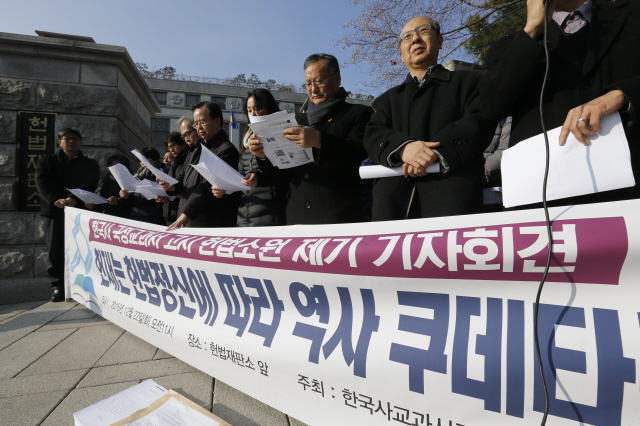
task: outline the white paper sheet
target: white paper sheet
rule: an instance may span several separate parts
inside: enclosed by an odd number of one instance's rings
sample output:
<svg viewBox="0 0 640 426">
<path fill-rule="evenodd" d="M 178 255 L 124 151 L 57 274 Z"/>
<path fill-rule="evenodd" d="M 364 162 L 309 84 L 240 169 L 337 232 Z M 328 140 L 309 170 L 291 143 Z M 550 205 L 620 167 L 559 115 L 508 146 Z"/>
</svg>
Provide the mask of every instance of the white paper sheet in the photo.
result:
<svg viewBox="0 0 640 426">
<path fill-rule="evenodd" d="M 550 148 L 550 163 L 547 190 L 547 200 L 553 200 L 634 186 L 635 182 L 631 166 L 630 151 L 618 112 L 601 117 L 602 133 L 589 138 L 591 143 L 585 148 L 570 132 L 566 145 L 559 146 L 560 127 L 548 132 Z M 503 188 L 503 205 L 509 207 L 541 202 L 545 164 L 545 147 L 543 135 L 539 135 L 521 142 L 504 151 L 501 164 Z"/>
<path fill-rule="evenodd" d="M 167 174 L 156 168 L 136 149 L 131 151 L 155 176 L 159 179 L 167 182 L 171 185 L 178 183 L 178 180 L 172 177 Z"/>
<path fill-rule="evenodd" d="M 203 145 L 199 163 L 196 165 L 192 165 L 206 180 L 214 186 L 224 190 L 229 194 L 238 191 L 242 191 L 250 188 L 239 182 L 245 178 L 243 176 Z"/>
<path fill-rule="evenodd" d="M 286 169 L 313 162 L 313 155 L 312 148 L 302 148 L 293 142 L 283 137 L 284 129 L 298 126 L 294 114 L 290 114 L 285 111 L 280 111 L 273 114 L 257 117 L 249 116 L 250 122 L 249 126 L 263 145 L 264 153 L 273 165 L 281 169 Z"/>
<path fill-rule="evenodd" d="M 377 165 L 372 165 L 370 166 L 361 166 L 359 170 L 360 178 L 365 179 L 381 178 L 390 177 L 403 176 L 402 167 L 395 167 L 391 168 L 383 166 Z M 436 162 L 427 168 L 427 173 L 440 173 L 440 163 Z"/>
<path fill-rule="evenodd" d="M 141 383 L 75 413 L 73 415 L 75 422 L 75 426 L 107 426 L 127 417 L 137 411 L 147 407 L 155 401 L 166 394 L 167 390 L 150 379 Z"/>
<path fill-rule="evenodd" d="M 128 426 L 218 426 L 221 424 L 213 419 L 208 418 L 182 403 L 174 398 L 171 398 L 157 409 L 140 419 L 129 423 Z"/>
<path fill-rule="evenodd" d="M 127 167 L 119 163 L 115 165 L 108 168 L 109 169 L 119 185 L 121 189 L 127 190 L 129 192 L 135 192 L 136 186 L 140 183 L 139 180 L 132 175 Z"/>
<path fill-rule="evenodd" d="M 95 204 L 101 204 L 108 203 L 108 200 L 97 194 L 81 189 L 71 189 L 67 188 L 69 191 L 86 203 Z"/>
<path fill-rule="evenodd" d="M 137 192 L 148 200 L 156 199 L 156 196 L 169 196 L 166 192 L 157 182 L 153 182 L 148 180 L 149 179 L 145 179 L 137 185 L 136 184 L 135 192 Z M 172 202 L 175 197 L 173 196 L 168 197 Z"/>
</svg>

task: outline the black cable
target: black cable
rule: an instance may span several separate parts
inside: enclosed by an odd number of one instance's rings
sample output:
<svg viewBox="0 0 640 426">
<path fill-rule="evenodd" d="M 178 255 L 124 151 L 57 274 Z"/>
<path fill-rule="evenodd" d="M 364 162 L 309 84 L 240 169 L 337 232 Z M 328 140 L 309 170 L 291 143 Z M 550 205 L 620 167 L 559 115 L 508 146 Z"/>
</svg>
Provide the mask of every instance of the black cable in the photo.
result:
<svg viewBox="0 0 640 426">
<path fill-rule="evenodd" d="M 545 141 L 546 155 L 546 161 L 543 185 L 543 207 L 545 215 L 548 238 L 548 248 L 549 246 L 547 261 L 543 276 L 540 282 L 535 302 L 534 325 L 534 330 L 535 346 L 538 362 L 539 371 L 541 378 L 545 400 L 545 408 L 543 417 L 541 422 L 541 426 L 545 425 L 549 410 L 549 397 L 544 372 L 540 349 L 538 334 L 538 322 L 539 304 L 542 290 L 549 271 L 552 253 L 553 243 L 551 223 L 550 221 L 546 197 L 550 154 L 548 137 L 544 122 L 543 111 L 543 101 L 550 65 L 550 60 L 547 39 L 547 21 L 548 1 L 545 1 L 544 22 L 544 38 L 543 40 L 546 58 L 546 67 L 540 97 L 540 119 Z"/>
</svg>

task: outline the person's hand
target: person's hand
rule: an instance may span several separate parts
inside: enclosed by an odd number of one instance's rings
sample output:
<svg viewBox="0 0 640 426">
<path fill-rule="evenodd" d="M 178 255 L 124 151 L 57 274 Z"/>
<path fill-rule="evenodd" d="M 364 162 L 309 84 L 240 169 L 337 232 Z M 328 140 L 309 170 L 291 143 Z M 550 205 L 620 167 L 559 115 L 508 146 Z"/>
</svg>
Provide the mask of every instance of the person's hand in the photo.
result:
<svg viewBox="0 0 640 426">
<path fill-rule="evenodd" d="M 258 178 L 256 174 L 254 173 L 250 173 L 240 182 L 244 185 L 251 187 L 256 187 L 258 183 Z"/>
<path fill-rule="evenodd" d="M 403 162 L 403 173 L 405 177 L 418 177 L 427 175 L 427 167 L 439 160 L 436 153 L 431 149 L 440 145 L 440 142 L 431 142 L 415 141 L 406 144 L 400 149 L 399 154 Z"/>
<path fill-rule="evenodd" d="M 321 149 L 321 141 L 320 132 L 317 131 L 307 126 L 300 126 L 296 127 L 288 128 L 284 130 L 284 137 L 289 140 L 295 143 L 303 148 L 314 148 Z"/>
<path fill-rule="evenodd" d="M 544 28 L 545 17 L 544 13 L 545 7 L 544 0 L 527 0 L 527 21 L 524 30 L 529 36 L 535 39 L 543 32 Z M 548 3 L 546 20 L 548 23 L 551 19 L 556 7 L 557 0 L 547 0 Z"/>
<path fill-rule="evenodd" d="M 219 189 L 218 187 L 214 186 L 211 187 L 211 188 L 213 195 L 217 198 L 222 198 L 222 197 L 226 192 L 226 190 Z"/>
<path fill-rule="evenodd" d="M 181 228 L 185 226 L 190 220 L 188 216 L 187 215 L 183 213 L 177 220 L 166 229 L 168 231 L 177 228 Z"/>
<path fill-rule="evenodd" d="M 62 209 L 64 208 L 66 204 L 65 203 L 65 199 L 60 199 L 54 202 L 54 206 L 55 206 Z"/>
<path fill-rule="evenodd" d="M 250 137 L 249 142 L 249 149 L 252 155 L 253 155 L 260 158 L 266 158 L 266 154 L 265 154 L 263 149 L 263 145 L 255 134 L 254 134 Z"/>
<path fill-rule="evenodd" d="M 121 189 L 119 193 L 120 198 L 125 199 L 127 199 L 129 196 L 129 192 L 127 190 L 123 189 Z"/>
<path fill-rule="evenodd" d="M 95 206 L 95 204 L 89 203 L 85 203 L 85 207 L 90 210 L 94 210 L 93 209 Z"/>
<path fill-rule="evenodd" d="M 116 196 L 112 196 L 107 199 L 109 205 L 114 205 L 114 206 L 119 204 Z"/>
<path fill-rule="evenodd" d="M 156 196 L 155 201 L 158 203 L 165 203 L 170 201 L 168 196 Z"/>
<path fill-rule="evenodd" d="M 70 197 L 69 197 L 64 200 L 65 206 L 74 207 L 77 205 L 77 201 L 74 199 Z"/>
<path fill-rule="evenodd" d="M 601 117 L 605 115 L 619 110 L 625 103 L 625 96 L 623 92 L 619 90 L 613 90 L 583 105 L 577 107 L 569 111 L 561 130 L 559 140 L 561 146 L 565 144 L 570 131 L 574 135 L 579 142 L 586 146 L 590 143 L 587 136 L 592 136 L 602 131 L 600 124 Z"/>
<path fill-rule="evenodd" d="M 175 185 L 170 185 L 168 182 L 161 180 L 159 183 L 163 190 L 167 191 L 171 191 L 175 189 Z"/>
</svg>

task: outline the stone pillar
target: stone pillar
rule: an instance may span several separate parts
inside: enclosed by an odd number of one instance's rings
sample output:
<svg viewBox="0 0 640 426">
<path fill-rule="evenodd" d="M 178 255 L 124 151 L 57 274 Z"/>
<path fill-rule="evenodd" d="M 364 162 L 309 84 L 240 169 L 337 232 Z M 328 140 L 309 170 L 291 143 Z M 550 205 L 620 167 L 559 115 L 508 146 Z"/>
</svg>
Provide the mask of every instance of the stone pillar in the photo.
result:
<svg viewBox="0 0 640 426">
<path fill-rule="evenodd" d="M 46 276 L 47 263 L 42 222 L 39 213 L 18 213 L 16 180 L 19 175 L 17 152 L 17 119 L 19 111 L 56 113 L 56 131 L 65 127 L 75 127 L 83 136 L 83 153 L 101 163 L 102 177 L 106 171 L 106 158 L 115 153 L 129 154 L 132 149 L 153 144 L 149 119 L 160 110 L 133 61 L 124 47 L 96 44 L 91 38 L 39 32 L 40 36 L 27 36 L 0 32 L 0 279 Z"/>
</svg>

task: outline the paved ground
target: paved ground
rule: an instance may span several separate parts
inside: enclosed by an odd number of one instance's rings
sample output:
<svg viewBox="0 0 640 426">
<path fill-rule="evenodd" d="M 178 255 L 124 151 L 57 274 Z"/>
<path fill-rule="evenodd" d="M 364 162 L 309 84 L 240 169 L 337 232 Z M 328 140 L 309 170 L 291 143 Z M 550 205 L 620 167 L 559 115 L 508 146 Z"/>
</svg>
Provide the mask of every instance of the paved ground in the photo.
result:
<svg viewBox="0 0 640 426">
<path fill-rule="evenodd" d="M 177 359 L 105 320 L 76 302 L 50 303 L 43 301 L 24 301 L 25 295 L 18 297 L 5 294 L 0 300 L 0 314 L 0 426 L 70 426 L 74 424 L 73 413 L 149 378 L 163 386 L 177 391 L 235 426 L 273 425 L 278 426 L 304 426 L 304 424 L 246 395 Z M 42 298 L 43 290 L 33 292 L 32 298 Z M 0 291 L 9 288 L 0 284 Z"/>
</svg>

